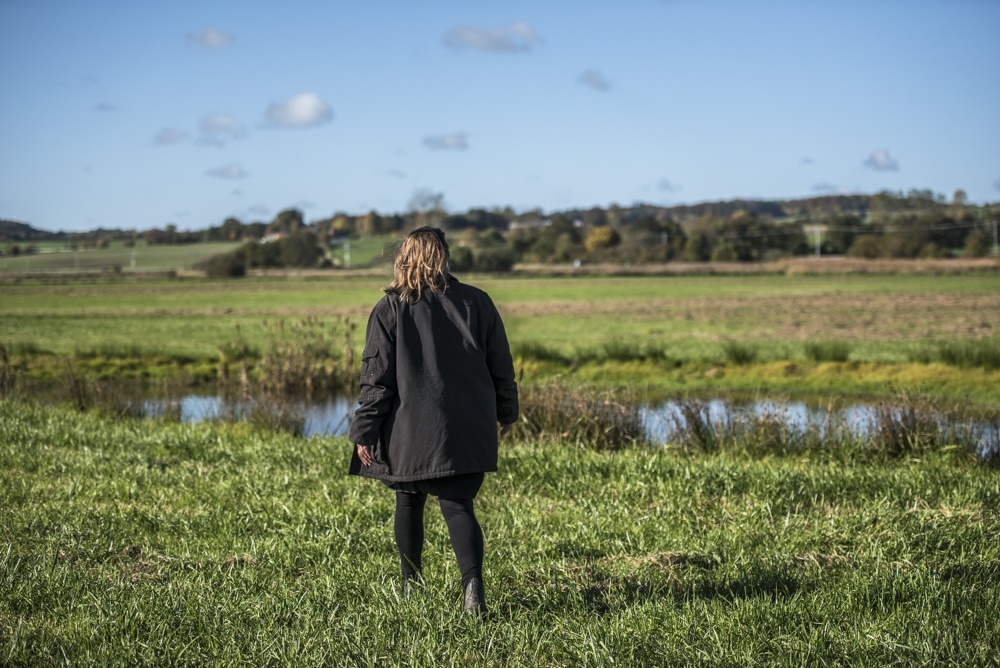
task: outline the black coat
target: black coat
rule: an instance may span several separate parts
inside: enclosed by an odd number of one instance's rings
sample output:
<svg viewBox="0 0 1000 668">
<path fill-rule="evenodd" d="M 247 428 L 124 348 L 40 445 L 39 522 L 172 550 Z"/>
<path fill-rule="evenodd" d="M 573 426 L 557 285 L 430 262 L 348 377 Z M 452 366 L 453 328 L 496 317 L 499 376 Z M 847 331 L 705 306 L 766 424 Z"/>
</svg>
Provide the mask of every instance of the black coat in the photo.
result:
<svg viewBox="0 0 1000 668">
<path fill-rule="evenodd" d="M 498 450 L 497 423 L 514 423 L 518 417 L 518 399 L 513 364 L 503 323 L 490 297 L 484 291 L 449 277 L 448 289 L 438 295 L 426 289 L 419 301 L 401 301 L 398 294 L 388 294 L 376 304 L 369 319 L 362 361 L 359 405 L 351 422 L 350 437 L 354 444 L 374 446 L 372 466 L 362 466 L 355 451 L 349 473 L 398 483 L 496 470 Z"/>
</svg>

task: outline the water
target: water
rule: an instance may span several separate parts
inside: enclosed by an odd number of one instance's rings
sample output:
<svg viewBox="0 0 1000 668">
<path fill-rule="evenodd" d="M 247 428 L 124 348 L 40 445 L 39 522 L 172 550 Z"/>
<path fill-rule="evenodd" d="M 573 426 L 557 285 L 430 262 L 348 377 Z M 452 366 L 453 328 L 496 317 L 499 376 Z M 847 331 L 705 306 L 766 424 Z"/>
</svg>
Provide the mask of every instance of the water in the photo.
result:
<svg viewBox="0 0 1000 668">
<path fill-rule="evenodd" d="M 784 425 L 797 430 L 823 430 L 827 424 L 843 425 L 860 437 L 865 437 L 876 420 L 878 407 L 872 404 L 857 402 L 840 405 L 824 405 L 802 401 L 780 401 L 769 399 L 743 401 L 716 398 L 700 400 L 712 423 L 726 423 L 742 416 L 778 416 Z M 183 422 L 246 419 L 256 404 L 252 402 L 228 398 L 221 395 L 192 395 L 171 399 L 148 399 L 144 401 L 144 413 L 152 418 L 173 410 Z M 302 419 L 303 436 L 347 435 L 356 402 L 354 397 L 331 397 L 315 400 L 284 400 L 280 410 Z M 643 404 L 640 411 L 646 433 L 652 443 L 669 443 L 685 425 L 679 403 L 674 400 Z M 982 455 L 996 447 L 990 436 L 995 425 L 985 422 L 961 421 L 965 425 L 982 432 L 985 439 L 978 449 Z M 941 415 L 938 419 L 941 426 L 955 425 L 958 419 Z"/>
</svg>

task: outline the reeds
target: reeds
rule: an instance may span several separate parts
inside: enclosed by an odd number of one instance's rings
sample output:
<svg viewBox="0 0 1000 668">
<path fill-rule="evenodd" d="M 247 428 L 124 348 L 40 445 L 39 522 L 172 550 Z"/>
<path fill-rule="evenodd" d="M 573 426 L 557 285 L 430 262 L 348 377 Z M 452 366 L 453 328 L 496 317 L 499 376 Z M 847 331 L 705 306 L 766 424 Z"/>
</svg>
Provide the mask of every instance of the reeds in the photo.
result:
<svg viewBox="0 0 1000 668">
<path fill-rule="evenodd" d="M 807 358 L 816 362 L 846 362 L 849 358 L 852 347 L 848 342 L 835 340 L 829 341 L 815 341 L 804 344 L 804 350 Z"/>
<path fill-rule="evenodd" d="M 513 436 L 518 439 L 569 443 L 597 450 L 611 451 L 648 442 L 642 418 L 641 405 L 637 398 L 624 391 L 596 390 L 550 383 L 522 388 L 520 395 L 521 420 L 515 425 Z"/>
<path fill-rule="evenodd" d="M 725 357 L 728 362 L 736 365 L 746 365 L 751 364 L 757 360 L 758 354 L 758 348 L 753 344 L 736 341 L 727 341 L 723 347 L 723 352 Z"/>
<path fill-rule="evenodd" d="M 265 393 L 276 394 L 302 393 L 308 396 L 320 391 L 335 391 L 352 385 L 355 381 L 352 336 L 354 325 L 348 318 L 339 318 L 331 327 L 315 317 L 308 317 L 297 321 L 289 322 L 282 320 L 265 324 L 270 330 L 269 348 L 262 354 L 256 375 L 259 386 Z"/>
<path fill-rule="evenodd" d="M 1000 336 L 978 339 L 964 339 L 939 341 L 931 347 L 923 346 L 913 349 L 909 354 L 910 362 L 925 363 L 938 362 L 961 368 L 983 368 L 989 370 L 1000 369 Z"/>
<path fill-rule="evenodd" d="M 826 452 L 845 457 L 872 455 L 899 458 L 952 449 L 970 455 L 988 465 L 1000 464 L 1000 416 L 984 413 L 969 415 L 957 407 L 943 407 L 927 398 L 904 393 L 875 403 L 864 418 L 852 419 L 843 413 L 828 409 L 822 422 L 798 420 L 776 406 L 753 410 L 724 403 L 714 406 L 696 399 L 677 399 L 675 413 L 669 421 L 667 443 L 688 452 L 698 453 L 741 452 L 757 456 L 782 455 L 810 452 Z"/>
</svg>

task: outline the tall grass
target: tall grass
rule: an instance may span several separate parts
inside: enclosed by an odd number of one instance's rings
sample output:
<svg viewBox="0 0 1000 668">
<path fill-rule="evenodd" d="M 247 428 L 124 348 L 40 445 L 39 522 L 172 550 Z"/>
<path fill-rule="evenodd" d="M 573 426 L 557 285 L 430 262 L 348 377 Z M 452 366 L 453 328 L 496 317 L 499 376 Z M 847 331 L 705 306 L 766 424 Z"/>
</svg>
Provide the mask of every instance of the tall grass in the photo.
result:
<svg viewBox="0 0 1000 668">
<path fill-rule="evenodd" d="M 892 458 L 925 455 L 932 452 L 953 452 L 990 466 L 1000 465 L 1000 418 L 995 412 L 963 413 L 957 408 L 948 409 L 925 397 L 901 394 L 893 398 L 878 401 L 868 417 L 860 423 L 852 423 L 845 414 L 829 410 L 823 423 L 801 422 L 775 407 L 757 411 L 739 409 L 727 404 L 722 410 L 712 410 L 708 403 L 695 399 L 679 399 L 669 427 L 669 442 L 685 451 L 706 454 L 725 452 L 740 452 L 758 456 L 828 453 L 841 458 L 864 458 L 869 455 Z"/>
<path fill-rule="evenodd" d="M 962 368 L 974 368 L 978 367 L 990 370 L 1000 369 L 1000 335 L 988 338 L 976 339 L 959 339 L 939 341 L 931 346 L 920 346 L 910 350 L 908 354 L 910 361 L 920 363 L 938 362 Z"/>
<path fill-rule="evenodd" d="M 1000 335 L 990 338 L 967 340 L 955 340 L 943 341 L 938 344 L 938 355 L 941 361 L 948 364 L 965 368 L 974 367 L 980 367 L 988 369 L 1000 369 Z"/>
<path fill-rule="evenodd" d="M 648 442 L 642 418 L 641 405 L 635 396 L 625 391 L 597 390 L 580 387 L 570 387 L 555 383 L 522 387 L 519 398 L 521 416 L 513 431 L 513 437 L 519 439 L 571 443 L 599 450 L 615 450 Z"/>
<path fill-rule="evenodd" d="M 730 363 L 738 365 L 745 365 L 753 363 L 757 360 L 759 352 L 757 345 L 749 343 L 737 341 L 727 341 L 723 346 L 723 353 L 726 360 Z"/>
<path fill-rule="evenodd" d="M 309 317 L 295 321 L 280 320 L 264 324 L 270 331 L 269 342 L 255 371 L 255 376 L 260 387 L 264 392 L 275 394 L 286 394 L 292 392 L 300 392 L 308 396 L 320 391 L 333 391 L 353 386 L 356 381 L 354 365 L 354 351 L 352 337 L 355 326 L 348 318 L 338 318 L 333 325 L 328 325 L 317 318 Z"/>
<path fill-rule="evenodd" d="M 946 456 L 899 457 L 878 461 L 796 455 L 757 458 L 725 450 L 709 455 L 658 448 L 627 448 L 605 453 L 560 442 L 509 444 L 501 450 L 500 471 L 488 477 L 476 505 L 486 538 L 485 580 L 492 616 L 481 622 L 461 613 L 460 579 L 441 514 L 428 510 L 424 571 L 427 582 L 404 599 L 397 586 L 398 559 L 392 541 L 392 496 L 380 484 L 345 476 L 352 446 L 343 438 L 302 439 L 242 425 L 152 423 L 7 401 L 0 408 L 0 665 L 95 665 L 608 666 L 995 665 L 1000 643 L 993 620 L 1000 605 L 1000 493 L 994 471 Z"/>
<path fill-rule="evenodd" d="M 804 346 L 806 357 L 811 360 L 818 362 L 845 362 L 849 359 L 851 351 L 851 344 L 845 341 L 833 341 L 819 341 L 807 342 Z"/>
</svg>

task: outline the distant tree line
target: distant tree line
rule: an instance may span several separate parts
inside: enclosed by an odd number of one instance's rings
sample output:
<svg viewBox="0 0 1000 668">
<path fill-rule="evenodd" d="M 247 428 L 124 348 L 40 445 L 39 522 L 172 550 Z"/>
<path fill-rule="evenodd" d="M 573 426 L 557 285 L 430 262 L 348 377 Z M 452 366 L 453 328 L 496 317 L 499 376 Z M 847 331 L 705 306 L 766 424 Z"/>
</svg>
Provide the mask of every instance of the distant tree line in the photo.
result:
<svg viewBox="0 0 1000 668">
<path fill-rule="evenodd" d="M 73 247 L 103 247 L 116 240 L 131 246 L 141 239 L 148 244 L 181 244 L 208 241 L 242 242 L 238 250 L 206 260 L 201 266 L 211 275 L 239 276 L 254 268 L 335 266 L 331 249 L 349 240 L 381 236 L 399 236 L 420 225 L 438 225 L 448 232 L 452 250 L 452 268 L 456 271 L 506 272 L 516 263 L 575 263 L 753 262 L 816 254 L 867 258 L 978 257 L 993 252 L 996 220 L 1000 217 L 1000 204 L 974 206 L 960 189 L 949 200 L 928 190 L 912 190 L 907 193 L 885 191 L 871 195 L 841 195 L 782 201 L 738 200 L 666 207 L 644 204 L 568 210 L 547 215 L 538 210 L 515 213 L 511 208 L 471 209 L 464 213 L 447 213 L 442 194 L 419 190 L 404 214 L 383 215 L 373 210 L 358 216 L 340 212 L 307 222 L 299 209 L 291 208 L 279 212 L 271 221 L 244 222 L 231 216 L 218 225 L 197 231 L 180 231 L 174 223 L 142 232 L 101 229 L 85 233 L 53 234 Z M 3 250 L 9 255 L 33 250 L 21 240 L 43 240 L 46 234 L 21 223 L 0 220 L 0 239 L 9 241 Z"/>
</svg>

